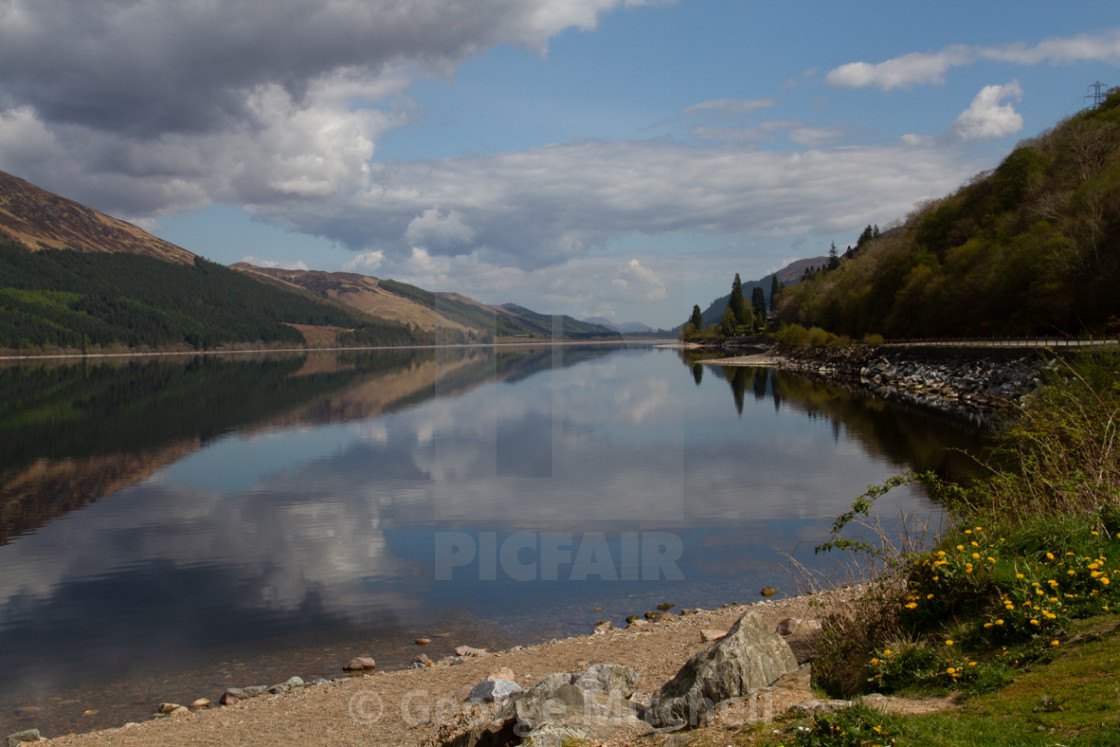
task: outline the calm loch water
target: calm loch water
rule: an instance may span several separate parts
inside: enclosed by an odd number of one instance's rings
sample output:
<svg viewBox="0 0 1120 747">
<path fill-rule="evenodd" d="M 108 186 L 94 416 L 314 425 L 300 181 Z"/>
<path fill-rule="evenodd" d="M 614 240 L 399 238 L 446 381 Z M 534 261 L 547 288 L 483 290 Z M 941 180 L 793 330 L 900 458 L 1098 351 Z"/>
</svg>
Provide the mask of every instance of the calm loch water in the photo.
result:
<svg viewBox="0 0 1120 747">
<path fill-rule="evenodd" d="M 694 608 L 754 600 L 766 584 L 795 592 L 782 552 L 826 573 L 831 557 L 812 554 L 834 520 L 866 486 L 905 469 L 958 471 L 965 460 L 949 447 L 978 448 L 977 435 L 968 429 L 767 369 L 697 366 L 678 352 L 647 347 L 558 346 L 411 350 L 11 365 L 0 371 L 0 735 L 35 726 L 49 736 L 147 718 L 160 701 L 218 700 L 223 688 L 341 674 L 340 665 L 355 655 L 372 654 L 383 668 L 403 666 L 418 652 L 413 638 L 433 638 L 426 652 L 436 659 L 458 644 L 492 647 L 588 631 L 596 621 L 644 613 L 663 601 Z M 934 511 L 922 494 L 902 489 L 884 501 L 884 514 Z"/>
</svg>

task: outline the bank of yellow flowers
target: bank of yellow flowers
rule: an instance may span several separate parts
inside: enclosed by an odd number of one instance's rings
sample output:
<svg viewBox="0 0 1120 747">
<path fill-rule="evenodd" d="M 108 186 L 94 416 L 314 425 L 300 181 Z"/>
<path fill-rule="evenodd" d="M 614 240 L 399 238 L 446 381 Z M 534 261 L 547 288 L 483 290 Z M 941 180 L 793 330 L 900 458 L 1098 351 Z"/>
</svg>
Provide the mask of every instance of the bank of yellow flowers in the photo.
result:
<svg viewBox="0 0 1120 747">
<path fill-rule="evenodd" d="M 869 661 L 873 686 L 889 686 L 892 678 L 956 681 L 973 677 L 984 662 L 976 659 L 1006 656 L 1009 646 L 1034 645 L 1051 649 L 1060 646 L 1072 619 L 1108 611 L 1113 589 L 1112 579 L 1120 574 L 1120 564 L 1109 564 L 1104 541 L 1095 530 L 1088 533 L 1081 548 L 1092 548 L 1096 555 L 1082 555 L 1055 547 L 1029 555 L 1008 550 L 1004 537 L 988 537 L 983 526 L 973 526 L 954 533 L 956 540 L 939 549 L 916 557 L 910 570 L 899 616 L 905 632 L 904 641 L 876 653 Z M 914 647 L 926 647 L 916 654 Z"/>
</svg>

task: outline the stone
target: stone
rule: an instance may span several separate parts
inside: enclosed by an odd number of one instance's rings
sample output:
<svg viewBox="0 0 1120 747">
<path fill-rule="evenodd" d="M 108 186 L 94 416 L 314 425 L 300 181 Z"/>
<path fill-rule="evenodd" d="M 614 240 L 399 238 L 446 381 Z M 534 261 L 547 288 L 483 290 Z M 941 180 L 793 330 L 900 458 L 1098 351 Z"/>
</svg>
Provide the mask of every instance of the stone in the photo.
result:
<svg viewBox="0 0 1120 747">
<path fill-rule="evenodd" d="M 349 661 L 343 668 L 344 671 L 351 672 L 360 672 L 376 669 L 376 662 L 372 657 L 366 656 L 356 657 Z"/>
<path fill-rule="evenodd" d="M 485 649 L 470 647 L 472 646 L 461 645 L 454 649 L 455 654 L 462 657 L 484 656 L 487 652 Z"/>
<path fill-rule="evenodd" d="M 812 619 L 785 618 L 776 625 L 776 632 L 784 637 L 798 661 L 803 664 L 816 658 L 818 654 L 816 643 L 823 630 L 822 624 L 818 620 Z"/>
<path fill-rule="evenodd" d="M 629 623 L 626 629 L 628 630 L 641 631 L 647 631 L 652 629 L 652 623 L 647 620 L 639 618 L 634 620 Z"/>
<path fill-rule="evenodd" d="M 766 586 L 761 589 L 760 594 L 764 597 L 770 597 L 775 595 L 778 591 L 774 587 Z"/>
<path fill-rule="evenodd" d="M 603 634 L 611 630 L 613 627 L 612 623 L 609 621 L 598 622 L 594 627 L 593 632 L 595 634 Z"/>
<path fill-rule="evenodd" d="M 851 701 L 843 700 L 810 700 L 790 706 L 790 711 L 807 715 L 811 715 L 827 713 L 838 710 L 851 707 Z"/>
<path fill-rule="evenodd" d="M 666 612 L 661 614 L 659 622 L 663 623 L 668 622 L 672 622 L 680 619 L 680 616 L 675 613 L 670 612 Z"/>
<path fill-rule="evenodd" d="M 621 697 L 628 698 L 635 692 L 640 676 L 636 670 L 618 665 L 595 663 L 572 681 L 572 685 L 584 692 L 596 694 L 606 694 L 621 693 Z"/>
<path fill-rule="evenodd" d="M 662 616 L 662 613 L 657 611 L 650 611 L 645 613 L 644 617 L 651 622 L 656 622 L 660 620 Z"/>
<path fill-rule="evenodd" d="M 29 729 L 10 734 L 7 738 L 7 747 L 18 747 L 18 745 L 25 743 L 37 742 L 41 740 L 41 736 L 38 729 Z"/>
<path fill-rule="evenodd" d="M 763 625 L 761 616 L 754 610 L 741 617 L 724 637 L 690 659 L 672 679 L 663 685 L 654 697 L 652 706 L 646 710 L 646 720 L 655 727 L 673 726 L 698 723 L 699 718 L 721 701 L 746 695 L 752 689 L 767 687 L 784 675 L 798 669 L 798 663 L 788 644 L 779 636 L 771 632 Z"/>
<path fill-rule="evenodd" d="M 172 703 L 162 703 L 158 706 L 157 711 L 162 714 L 169 714 L 182 706 L 178 704 Z"/>
<path fill-rule="evenodd" d="M 190 707 L 196 709 L 209 708 L 212 706 L 212 702 L 206 698 L 198 698 L 190 703 Z"/>
<path fill-rule="evenodd" d="M 700 629 L 701 642 L 706 643 L 716 641 L 726 636 L 727 632 L 726 630 L 706 629 Z"/>
<path fill-rule="evenodd" d="M 488 679 L 504 679 L 512 681 L 516 681 L 516 676 L 512 669 L 508 667 L 502 667 L 491 672 L 487 676 Z"/>
<path fill-rule="evenodd" d="M 658 611 L 666 612 L 676 606 L 675 604 L 671 603 L 662 603 L 657 606 Z"/>
<path fill-rule="evenodd" d="M 294 689 L 303 688 L 305 684 L 301 677 L 293 677 L 282 683 L 274 685 L 268 688 L 268 692 L 272 694 L 279 694 L 289 692 Z"/>
<path fill-rule="evenodd" d="M 516 682 L 508 679 L 495 679 L 487 678 L 473 687 L 468 696 L 468 702 L 479 703 L 487 703 L 502 702 L 509 698 L 512 694 L 523 690 Z"/>
<path fill-rule="evenodd" d="M 434 666 L 434 661 L 425 654 L 420 654 L 413 659 L 411 663 L 411 668 L 424 668 Z"/>
<path fill-rule="evenodd" d="M 422 646 L 426 646 L 431 644 L 431 639 L 424 637 L 420 637 L 415 640 L 415 644 Z"/>
<path fill-rule="evenodd" d="M 167 714 L 170 717 L 180 717 L 190 715 L 191 711 L 186 706 L 178 706 Z"/>
<path fill-rule="evenodd" d="M 224 706 L 233 704 L 243 700 L 254 698 L 268 693 L 268 686 L 251 686 L 243 688 L 228 688 L 224 693 L 219 703 Z"/>
</svg>

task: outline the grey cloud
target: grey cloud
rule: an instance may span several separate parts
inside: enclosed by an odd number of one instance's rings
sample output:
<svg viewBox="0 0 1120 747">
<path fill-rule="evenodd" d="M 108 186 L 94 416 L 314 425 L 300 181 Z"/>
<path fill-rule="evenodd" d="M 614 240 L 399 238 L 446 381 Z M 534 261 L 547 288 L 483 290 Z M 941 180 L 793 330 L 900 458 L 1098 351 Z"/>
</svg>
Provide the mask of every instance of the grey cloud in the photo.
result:
<svg viewBox="0 0 1120 747">
<path fill-rule="evenodd" d="M 372 247 L 406 257 L 412 247 L 406 239 L 410 222 L 425 215 L 452 215 L 470 230 L 471 243 L 424 246 L 429 254 L 470 255 L 487 262 L 512 263 L 527 269 L 562 262 L 580 256 L 609 237 L 635 232 L 654 234 L 687 231 L 768 236 L 845 231 L 872 203 L 880 213 L 903 215 L 919 200 L 954 188 L 976 165 L 946 157 L 947 151 L 937 146 L 895 144 L 780 153 L 738 146 L 704 148 L 658 141 L 613 143 L 582 141 L 512 153 L 428 162 L 371 165 L 369 188 L 324 202 L 308 202 L 277 209 L 262 205 L 258 213 L 267 220 L 286 220 L 293 229 L 326 237 L 356 249 Z"/>
<path fill-rule="evenodd" d="M 493 44 L 508 42 L 528 47 L 542 47 L 550 35 L 569 25 L 593 26 L 598 12 L 617 4 L 617 0 L 582 1 L 516 0 L 375 0 L 359 3 L 336 0 L 228 0 L 218 3 L 201 0 L 3 0 L 0 13 L 0 87 L 17 102 L 30 104 L 47 120 L 149 136 L 170 132 L 215 131 L 250 116 L 243 93 L 261 86 L 279 85 L 299 100 L 313 81 L 340 69 L 356 68 L 373 77 L 389 67 L 412 62 L 438 71 Z"/>
</svg>

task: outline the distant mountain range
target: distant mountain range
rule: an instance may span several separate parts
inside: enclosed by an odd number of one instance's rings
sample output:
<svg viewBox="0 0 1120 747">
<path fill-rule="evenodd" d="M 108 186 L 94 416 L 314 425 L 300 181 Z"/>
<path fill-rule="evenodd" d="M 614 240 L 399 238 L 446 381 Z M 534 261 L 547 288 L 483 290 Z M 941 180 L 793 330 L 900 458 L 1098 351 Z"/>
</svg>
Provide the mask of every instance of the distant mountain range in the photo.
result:
<svg viewBox="0 0 1120 747">
<path fill-rule="evenodd" d="M 591 317 L 584 320 L 585 323 L 593 324 L 610 328 L 624 334 L 648 334 L 656 331 L 652 327 L 640 322 L 628 322 L 617 324 L 604 317 Z"/>
<path fill-rule="evenodd" d="M 603 324 L 544 314 L 513 304 L 490 306 L 458 294 L 432 292 L 400 282 L 350 273 L 269 269 L 242 263 L 226 268 L 149 234 L 139 228 L 42 189 L 18 177 L 0 171 L 0 349 L 210 348 L 235 345 L 388 345 L 484 342 L 502 339 L 578 339 L 619 337 L 619 329 Z"/>
</svg>

